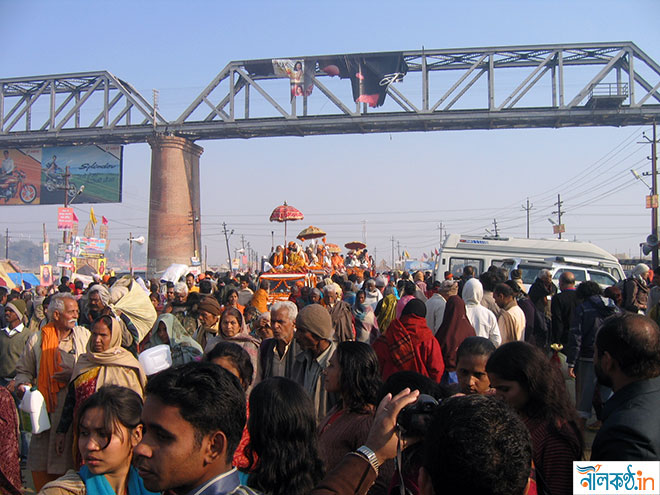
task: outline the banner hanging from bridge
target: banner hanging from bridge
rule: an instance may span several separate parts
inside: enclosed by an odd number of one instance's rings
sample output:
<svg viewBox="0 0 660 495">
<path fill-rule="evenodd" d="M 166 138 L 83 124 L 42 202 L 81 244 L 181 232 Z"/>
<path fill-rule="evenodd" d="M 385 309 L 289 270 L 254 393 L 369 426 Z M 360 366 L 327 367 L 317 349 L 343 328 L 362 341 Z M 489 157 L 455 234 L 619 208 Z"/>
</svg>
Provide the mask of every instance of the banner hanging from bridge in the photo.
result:
<svg viewBox="0 0 660 495">
<path fill-rule="evenodd" d="M 4 180 L 0 179 L 0 199 L 0 203 L 9 205 L 32 204 L 51 205 L 64 203 L 66 166 L 69 166 L 69 200 L 77 196 L 76 203 L 109 203 L 122 202 L 123 147 L 119 145 L 95 145 L 93 146 L 46 146 L 42 148 L 20 149 L 8 149 L 2 151 L 2 167 Z"/>
</svg>

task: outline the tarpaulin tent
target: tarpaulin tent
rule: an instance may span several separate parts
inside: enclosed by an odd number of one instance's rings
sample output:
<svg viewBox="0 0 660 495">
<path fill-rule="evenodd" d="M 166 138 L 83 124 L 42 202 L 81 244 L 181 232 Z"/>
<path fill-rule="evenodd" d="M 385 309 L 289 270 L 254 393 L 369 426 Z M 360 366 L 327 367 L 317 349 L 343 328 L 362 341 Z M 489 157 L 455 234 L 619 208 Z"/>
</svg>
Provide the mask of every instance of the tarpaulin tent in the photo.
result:
<svg viewBox="0 0 660 495">
<path fill-rule="evenodd" d="M 16 286 L 24 286 L 26 289 L 34 287 L 40 284 L 39 278 L 37 278 L 34 274 L 30 273 L 10 272 L 8 275 Z"/>
</svg>

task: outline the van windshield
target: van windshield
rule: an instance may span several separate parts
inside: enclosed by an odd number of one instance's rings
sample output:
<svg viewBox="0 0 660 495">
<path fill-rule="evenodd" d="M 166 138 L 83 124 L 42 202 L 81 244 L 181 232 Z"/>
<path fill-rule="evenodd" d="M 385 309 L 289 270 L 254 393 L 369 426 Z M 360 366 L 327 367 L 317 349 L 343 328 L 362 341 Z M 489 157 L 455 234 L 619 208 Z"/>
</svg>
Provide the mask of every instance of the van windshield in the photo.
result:
<svg viewBox="0 0 660 495">
<path fill-rule="evenodd" d="M 517 268 L 521 271 L 522 275 L 522 279 L 524 284 L 533 284 L 536 279 L 538 275 L 539 271 L 545 268 L 550 269 L 550 266 L 535 265 L 537 264 L 532 265 L 520 264 Z"/>
</svg>

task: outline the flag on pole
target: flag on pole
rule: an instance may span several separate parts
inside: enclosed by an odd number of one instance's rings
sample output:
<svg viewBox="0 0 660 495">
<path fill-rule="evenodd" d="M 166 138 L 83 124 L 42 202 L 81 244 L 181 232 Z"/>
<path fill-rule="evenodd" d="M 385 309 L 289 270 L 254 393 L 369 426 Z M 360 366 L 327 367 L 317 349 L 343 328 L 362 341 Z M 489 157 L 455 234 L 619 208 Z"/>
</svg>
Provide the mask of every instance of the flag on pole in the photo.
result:
<svg viewBox="0 0 660 495">
<path fill-rule="evenodd" d="M 99 222 L 98 221 L 95 215 L 93 207 L 91 207 L 90 210 L 90 222 L 94 225 L 95 225 Z"/>
<path fill-rule="evenodd" d="M 104 225 L 108 225 L 108 221 L 106 217 L 104 216 L 102 216 L 102 224 Z"/>
<path fill-rule="evenodd" d="M 74 223 L 77 223 L 79 221 L 77 216 L 76 216 L 75 212 L 72 212 L 72 218 Z"/>
</svg>

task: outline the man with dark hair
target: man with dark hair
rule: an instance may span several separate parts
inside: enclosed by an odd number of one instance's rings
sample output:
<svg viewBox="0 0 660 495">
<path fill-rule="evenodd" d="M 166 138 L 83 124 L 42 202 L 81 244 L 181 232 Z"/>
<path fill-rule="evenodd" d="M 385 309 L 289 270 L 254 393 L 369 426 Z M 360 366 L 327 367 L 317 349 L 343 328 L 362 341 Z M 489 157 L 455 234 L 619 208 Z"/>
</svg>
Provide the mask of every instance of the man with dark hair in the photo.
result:
<svg viewBox="0 0 660 495">
<path fill-rule="evenodd" d="M 519 416 L 504 403 L 492 397 L 479 395 L 452 397 L 442 402 L 435 412 L 423 442 L 424 456 L 419 475 L 419 495 L 459 494 L 520 495 L 526 492 L 532 463 L 532 448 L 529 432 Z M 312 495 L 341 494 L 365 494 L 376 478 L 379 468 L 385 460 L 395 457 L 397 451 L 396 420 L 401 409 L 416 400 L 419 392 L 406 389 L 394 397 L 386 396 L 379 406 L 365 444 L 344 457 L 341 463 L 312 491 Z"/>
<path fill-rule="evenodd" d="M 147 489 L 154 492 L 171 491 L 177 494 L 216 495 L 253 493 L 248 488 L 240 485 L 238 471 L 232 467 L 233 454 L 240 440 L 246 420 L 246 408 L 245 395 L 239 381 L 233 374 L 212 363 L 192 362 L 179 367 L 168 369 L 152 377 L 147 386 L 142 418 L 144 427 L 142 440 L 135 448 L 134 455 L 137 467 Z"/>
<path fill-rule="evenodd" d="M 493 291 L 498 280 L 495 272 L 489 269 L 489 270 L 479 275 L 479 279 L 483 287 L 483 295 L 481 303 L 482 305 L 490 310 L 498 317 L 503 310 L 495 303 L 493 296 Z"/>
<path fill-rule="evenodd" d="M 526 321 L 525 315 L 516 302 L 514 290 L 510 286 L 505 283 L 500 283 L 495 286 L 493 293 L 493 298 L 502 311 L 500 313 L 498 317 L 498 325 L 502 339 L 503 344 L 509 342 L 523 340 L 525 331 Z"/>
<path fill-rule="evenodd" d="M 594 363 L 596 375 L 601 384 L 611 387 L 614 393 L 604 406 L 602 414 L 603 424 L 593 443 L 591 459 L 599 461 L 616 460 L 657 461 L 660 457 L 660 423 L 657 419 L 657 414 L 660 409 L 660 330 L 657 324 L 647 317 L 635 314 L 626 314 L 612 317 L 605 322 L 597 334 L 594 351 Z"/>
<path fill-rule="evenodd" d="M 560 292 L 551 297 L 551 324 L 552 330 L 551 339 L 551 343 L 561 343 L 565 349 L 568 341 L 568 336 L 574 310 L 577 304 L 577 300 L 575 286 L 575 275 L 569 271 L 564 271 L 559 278 L 559 286 Z"/>
<path fill-rule="evenodd" d="M 527 485 L 531 464 L 532 449 L 528 430 L 517 414 L 502 402 L 489 396 L 473 395 L 445 400 L 436 412 L 424 441 L 425 455 L 420 474 L 420 493 L 426 495 L 445 493 L 486 493 L 494 495 L 504 495 L 523 494 Z"/>
</svg>

